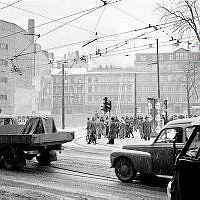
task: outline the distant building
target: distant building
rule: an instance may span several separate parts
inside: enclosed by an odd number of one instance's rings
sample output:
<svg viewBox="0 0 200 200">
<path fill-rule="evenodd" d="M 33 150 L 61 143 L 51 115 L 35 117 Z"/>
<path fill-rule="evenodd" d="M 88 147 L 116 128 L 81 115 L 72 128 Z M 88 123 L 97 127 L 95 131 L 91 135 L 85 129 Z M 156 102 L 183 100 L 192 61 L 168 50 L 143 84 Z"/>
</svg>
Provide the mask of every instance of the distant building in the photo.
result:
<svg viewBox="0 0 200 200">
<path fill-rule="evenodd" d="M 44 87 L 44 80 L 43 75 L 39 74 L 44 72 L 44 67 L 47 72 L 48 70 L 48 75 L 45 72 L 45 81 L 48 76 L 48 80 L 47 82 L 51 82 L 51 70 L 50 72 L 51 65 L 48 64 L 49 61 L 47 53 L 42 51 L 38 44 L 35 44 L 34 40 L 35 36 L 36 38 L 34 30 L 35 24 L 33 19 L 28 20 L 28 31 L 23 29 L 16 24 L 0 20 L 0 72 L 0 108 L 2 109 L 2 113 L 6 114 L 23 115 L 27 115 L 38 114 L 39 112 L 44 110 L 42 104 L 45 105 L 45 113 L 46 113 L 47 109 L 49 114 L 51 110 L 51 106 L 47 108 L 46 103 L 42 103 L 45 95 L 42 95 L 42 91 Z M 38 82 L 38 77 L 41 76 L 42 81 Z"/>
<path fill-rule="evenodd" d="M 168 115 L 179 115 L 187 113 L 187 93 L 184 87 L 186 84 L 186 74 L 185 69 L 189 65 L 199 65 L 200 59 L 200 52 L 191 52 L 185 49 L 181 48 L 173 52 L 165 53 L 159 53 L 159 68 L 160 90 L 161 104 L 166 98 L 168 101 Z M 134 68 L 137 75 L 137 104 L 138 112 L 147 113 L 147 98 L 158 98 L 158 85 L 157 60 L 157 55 L 154 53 L 140 53 L 135 56 Z M 199 102 L 198 95 L 194 93 L 190 98 L 191 106 Z M 197 94 L 199 93 L 200 86 L 198 83 L 196 89 Z M 198 113 L 200 114 L 199 110 L 192 110 L 191 108 L 192 113 Z"/>
<path fill-rule="evenodd" d="M 108 66 L 104 67 L 100 66 L 98 68 L 88 69 L 87 62 L 80 62 L 76 63 L 76 66 L 67 64 L 65 70 L 65 114 L 76 115 L 80 114 L 80 118 L 93 115 L 96 111 L 101 115 L 103 115 L 101 108 L 103 98 L 106 96 L 112 101 L 112 107 L 111 114 L 120 116 L 123 115 L 136 116 L 134 115 L 145 116 L 148 112 L 148 98 L 158 99 L 158 79 L 157 66 L 156 64 L 157 58 L 155 53 L 141 53 L 136 55 L 133 67 L 125 68 L 117 68 L 113 66 Z M 161 115 L 165 112 L 163 103 L 167 98 L 168 102 L 168 115 L 184 115 L 187 111 L 187 99 L 186 91 L 183 85 L 184 75 L 183 66 L 193 63 L 198 63 L 200 60 L 199 52 L 191 52 L 182 48 L 173 52 L 159 54 L 159 67 L 160 91 Z M 53 86 L 53 105 L 52 114 L 60 118 L 61 114 L 61 95 L 62 87 L 61 82 L 62 78 L 61 61 L 59 67 L 52 72 Z M 200 108 L 198 111 L 198 95 L 194 94 L 191 98 L 191 109 L 192 113 L 200 113 Z M 199 84 L 196 90 L 199 94 Z"/>
</svg>

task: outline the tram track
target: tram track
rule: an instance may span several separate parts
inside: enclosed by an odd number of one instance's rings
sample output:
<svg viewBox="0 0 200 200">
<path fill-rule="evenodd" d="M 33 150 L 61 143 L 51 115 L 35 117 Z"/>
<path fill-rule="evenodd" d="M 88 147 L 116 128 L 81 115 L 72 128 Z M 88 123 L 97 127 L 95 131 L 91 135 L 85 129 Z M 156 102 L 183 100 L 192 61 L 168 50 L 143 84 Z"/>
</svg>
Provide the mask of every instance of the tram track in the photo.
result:
<svg viewBox="0 0 200 200">
<path fill-rule="evenodd" d="M 144 185 L 138 178 L 134 180 L 130 183 L 124 183 L 120 182 L 117 178 L 113 177 L 110 177 L 92 173 L 85 172 L 77 170 L 68 169 L 64 167 L 60 167 L 53 165 L 48 166 L 42 167 L 42 166 L 34 168 L 35 167 L 24 167 L 22 170 L 22 172 L 28 173 L 32 173 L 32 174 L 40 172 L 41 175 L 42 173 L 44 177 L 45 176 L 48 174 L 57 174 L 62 176 L 59 178 L 65 178 L 65 176 L 70 176 L 80 178 L 85 178 L 93 180 L 98 182 L 99 181 L 106 181 L 106 184 L 113 183 L 115 184 L 116 183 L 120 185 L 123 187 L 130 188 L 131 191 L 133 188 L 133 187 L 138 190 L 137 194 L 135 193 L 133 194 L 137 197 L 139 197 L 145 199 L 149 199 L 149 192 L 145 193 L 144 190 L 161 192 L 165 192 L 166 188 L 155 186 L 157 187 L 150 185 Z M 31 164 L 38 166 L 39 166 L 39 164 L 35 162 L 34 162 Z M 52 172 L 52 169 L 56 169 L 54 170 Z"/>
</svg>

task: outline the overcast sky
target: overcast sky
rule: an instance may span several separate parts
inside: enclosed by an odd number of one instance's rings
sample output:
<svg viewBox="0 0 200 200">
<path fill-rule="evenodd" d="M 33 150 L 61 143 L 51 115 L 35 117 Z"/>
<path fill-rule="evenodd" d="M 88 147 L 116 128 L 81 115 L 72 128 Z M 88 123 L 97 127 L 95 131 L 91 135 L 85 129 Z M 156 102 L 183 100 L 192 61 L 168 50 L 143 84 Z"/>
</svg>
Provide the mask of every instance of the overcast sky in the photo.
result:
<svg viewBox="0 0 200 200">
<path fill-rule="evenodd" d="M 90 55 L 92 63 L 104 63 L 126 65 L 133 63 L 134 53 L 150 51 L 155 53 L 157 49 L 151 49 L 149 50 L 145 44 L 155 44 L 156 38 L 159 37 L 159 42 L 171 39 L 169 34 L 164 28 L 160 31 L 156 31 L 153 29 L 143 29 L 150 24 L 153 25 L 160 24 L 158 14 L 155 13 L 156 2 L 162 2 L 158 0 L 108 0 L 111 4 L 95 10 L 90 10 L 104 4 L 101 0 L 28 0 L 10 1 L 0 1 L 0 5 L 1 19 L 7 21 L 14 23 L 27 30 L 28 19 L 35 19 L 36 33 L 42 35 L 36 42 L 40 44 L 44 50 L 47 50 L 55 53 L 55 59 L 59 59 L 69 52 L 79 50 L 81 55 L 82 54 Z M 100 49 L 102 56 L 98 55 L 96 57 L 95 53 L 97 49 Z M 97 37 L 98 39 L 87 45 L 84 45 L 89 41 L 96 39 Z M 62 18 L 60 21 L 52 21 Z M 148 36 L 148 39 L 141 39 Z M 12 4 L 12 6 L 8 6 L 8 4 Z M 97 36 L 94 35 L 97 31 Z M 161 46 L 159 51 L 162 51 Z"/>
</svg>

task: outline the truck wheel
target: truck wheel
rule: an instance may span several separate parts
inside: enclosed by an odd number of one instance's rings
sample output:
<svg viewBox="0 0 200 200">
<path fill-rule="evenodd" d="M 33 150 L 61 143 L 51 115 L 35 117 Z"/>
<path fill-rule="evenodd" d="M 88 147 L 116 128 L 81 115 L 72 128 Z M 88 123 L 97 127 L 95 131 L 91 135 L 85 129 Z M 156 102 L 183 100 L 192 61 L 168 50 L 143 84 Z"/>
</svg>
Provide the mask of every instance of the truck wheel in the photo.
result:
<svg viewBox="0 0 200 200">
<path fill-rule="evenodd" d="M 4 168 L 8 170 L 12 170 L 16 169 L 17 165 L 16 158 L 15 160 L 14 154 L 14 150 L 10 147 L 5 147 L 3 151 L 3 162 Z"/>
<path fill-rule="evenodd" d="M 50 155 L 46 153 L 42 153 L 44 154 L 40 154 L 39 156 L 36 156 L 36 159 L 40 165 L 46 166 L 50 165 L 49 156 Z"/>
<path fill-rule="evenodd" d="M 126 158 L 120 158 L 116 160 L 115 169 L 115 173 L 119 180 L 123 182 L 130 182 L 136 177 L 136 173 L 137 173 L 132 164 L 130 160 Z"/>
</svg>

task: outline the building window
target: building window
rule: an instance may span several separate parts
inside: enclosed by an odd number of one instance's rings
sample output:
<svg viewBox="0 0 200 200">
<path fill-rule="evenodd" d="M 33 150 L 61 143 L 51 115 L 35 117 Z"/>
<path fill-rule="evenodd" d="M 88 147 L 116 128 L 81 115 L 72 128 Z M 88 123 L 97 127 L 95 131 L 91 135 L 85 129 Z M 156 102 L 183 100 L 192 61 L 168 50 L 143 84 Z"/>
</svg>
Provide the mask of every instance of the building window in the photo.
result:
<svg viewBox="0 0 200 200">
<path fill-rule="evenodd" d="M 127 92 L 132 92 L 132 85 L 128 85 L 127 88 Z"/>
<path fill-rule="evenodd" d="M 127 102 L 130 103 L 132 102 L 132 97 L 133 96 L 129 95 L 127 97 Z"/>
<path fill-rule="evenodd" d="M 6 60 L 0 60 L 0 65 L 7 66 L 8 66 L 8 61 Z"/>
<path fill-rule="evenodd" d="M 8 78 L 6 77 L 0 77 L 0 83 L 7 83 L 8 82 Z"/>
<path fill-rule="evenodd" d="M 0 95 L 0 100 L 7 100 L 7 95 Z"/>
<path fill-rule="evenodd" d="M 157 55 L 152 55 L 152 60 L 153 62 L 157 61 Z"/>
<path fill-rule="evenodd" d="M 143 55 L 140 56 L 140 61 L 145 61 L 146 57 Z"/>
<path fill-rule="evenodd" d="M 163 61 L 163 55 L 160 55 L 159 58 L 160 61 Z"/>
<path fill-rule="evenodd" d="M 92 86 L 88 86 L 88 93 L 92 93 Z"/>
<path fill-rule="evenodd" d="M 8 49 L 8 44 L 0 43 L 0 49 Z"/>
<path fill-rule="evenodd" d="M 88 97 L 88 102 L 92 102 L 92 96 L 90 94 Z"/>
<path fill-rule="evenodd" d="M 88 83 L 92 83 L 92 77 L 88 77 Z"/>
<path fill-rule="evenodd" d="M 116 95 L 115 94 L 112 98 L 114 102 L 118 102 L 118 96 Z"/>
<path fill-rule="evenodd" d="M 94 82 L 98 83 L 96 82 L 98 82 L 98 77 L 95 77 Z"/>
<path fill-rule="evenodd" d="M 169 60 L 173 60 L 173 55 L 171 53 L 169 56 Z"/>
</svg>

